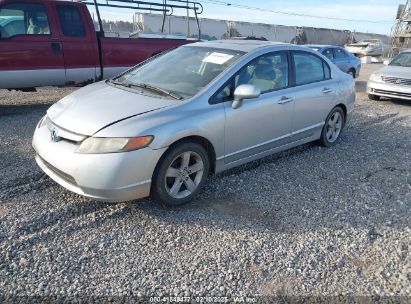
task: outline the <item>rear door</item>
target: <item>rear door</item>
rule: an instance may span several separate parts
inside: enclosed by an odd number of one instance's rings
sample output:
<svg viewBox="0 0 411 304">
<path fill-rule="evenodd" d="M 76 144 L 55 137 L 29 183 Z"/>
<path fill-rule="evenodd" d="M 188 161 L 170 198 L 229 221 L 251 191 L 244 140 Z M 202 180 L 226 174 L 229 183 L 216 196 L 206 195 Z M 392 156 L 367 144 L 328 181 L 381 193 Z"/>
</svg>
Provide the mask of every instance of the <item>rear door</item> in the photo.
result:
<svg viewBox="0 0 411 304">
<path fill-rule="evenodd" d="M 336 91 L 338 87 L 338 81 L 331 78 L 331 71 L 329 65 L 321 58 L 315 54 L 302 51 L 293 51 L 293 59 L 295 75 L 295 107 L 292 130 L 293 134 L 293 141 L 296 141 L 314 136 L 320 132 L 327 116 L 332 107 L 333 102 L 336 97 Z"/>
<path fill-rule="evenodd" d="M 19 1 L 7 2 L 0 7 L 0 88 L 25 88 L 48 85 L 61 85 L 65 83 L 65 75 L 63 54 L 58 39 L 58 31 L 56 31 L 56 24 L 49 3 L 33 1 L 28 2 L 23 0 Z"/>
<path fill-rule="evenodd" d="M 59 28 L 61 35 L 61 42 L 63 50 L 66 70 L 66 80 L 67 84 L 75 84 L 93 82 L 99 74 L 99 59 L 96 35 L 93 27 L 90 29 L 88 10 L 82 5 L 54 2 L 57 13 Z"/>
</svg>

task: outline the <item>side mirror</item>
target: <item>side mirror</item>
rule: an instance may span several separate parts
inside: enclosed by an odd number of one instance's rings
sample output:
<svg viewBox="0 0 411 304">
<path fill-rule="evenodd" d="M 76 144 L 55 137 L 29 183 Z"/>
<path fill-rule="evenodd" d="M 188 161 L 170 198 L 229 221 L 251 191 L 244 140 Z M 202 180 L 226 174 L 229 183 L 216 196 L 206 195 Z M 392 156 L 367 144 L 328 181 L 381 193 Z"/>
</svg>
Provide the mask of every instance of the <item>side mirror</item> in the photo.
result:
<svg viewBox="0 0 411 304">
<path fill-rule="evenodd" d="M 390 61 L 388 60 L 384 60 L 383 63 L 385 65 L 389 65 Z"/>
<path fill-rule="evenodd" d="M 257 98 L 261 95 L 261 91 L 257 86 L 249 84 L 244 84 L 237 87 L 234 92 L 234 100 L 232 104 L 232 109 L 236 109 L 242 106 L 242 104 L 243 100 L 248 99 L 252 99 Z"/>
</svg>

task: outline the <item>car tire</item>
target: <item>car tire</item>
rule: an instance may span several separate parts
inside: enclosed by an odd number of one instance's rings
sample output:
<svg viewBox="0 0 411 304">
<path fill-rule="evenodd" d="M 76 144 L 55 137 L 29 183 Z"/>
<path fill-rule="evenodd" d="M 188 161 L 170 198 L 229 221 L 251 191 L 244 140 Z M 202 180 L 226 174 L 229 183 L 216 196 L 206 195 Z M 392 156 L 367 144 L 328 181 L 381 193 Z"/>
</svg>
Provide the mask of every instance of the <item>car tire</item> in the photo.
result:
<svg viewBox="0 0 411 304">
<path fill-rule="evenodd" d="M 355 80 L 356 74 L 356 73 L 354 69 L 350 69 L 347 73 L 353 77 Z"/>
<path fill-rule="evenodd" d="M 345 126 L 345 115 L 343 109 L 340 107 L 335 107 L 329 114 L 326 119 L 321 134 L 320 140 L 320 144 L 325 147 L 330 147 L 336 144 Z"/>
<path fill-rule="evenodd" d="M 184 142 L 170 148 L 160 160 L 154 173 L 151 188 L 151 198 L 157 202 L 167 206 L 181 206 L 193 200 L 203 186 L 209 174 L 210 166 L 209 158 L 207 152 L 204 147 L 197 143 L 193 142 Z"/>
<path fill-rule="evenodd" d="M 368 98 L 371 100 L 375 101 L 379 101 L 380 100 L 380 96 L 379 96 L 372 94 L 368 94 Z"/>
</svg>

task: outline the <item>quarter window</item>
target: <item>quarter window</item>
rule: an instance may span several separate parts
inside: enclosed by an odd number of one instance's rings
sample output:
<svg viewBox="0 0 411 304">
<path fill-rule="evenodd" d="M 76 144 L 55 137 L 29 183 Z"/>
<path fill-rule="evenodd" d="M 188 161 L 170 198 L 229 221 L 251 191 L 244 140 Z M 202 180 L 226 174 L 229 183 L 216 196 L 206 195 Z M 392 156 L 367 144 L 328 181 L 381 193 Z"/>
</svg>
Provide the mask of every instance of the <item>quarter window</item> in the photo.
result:
<svg viewBox="0 0 411 304">
<path fill-rule="evenodd" d="M 61 26 L 64 36 L 73 37 L 83 37 L 86 35 L 84 26 L 79 9 L 75 6 L 71 5 L 58 5 L 57 8 L 58 14 L 60 21 Z"/>
<path fill-rule="evenodd" d="M 50 29 L 45 6 L 42 4 L 20 3 L 14 3 L 12 4 L 8 4 L 0 8 L 0 38 L 9 38 L 18 35 L 50 35 Z"/>
<path fill-rule="evenodd" d="M 321 81 L 326 80 L 331 78 L 330 71 L 328 64 L 318 57 L 313 54 L 311 54 L 304 52 L 294 52 L 293 56 L 295 69 L 296 85 L 302 85 Z"/>
</svg>

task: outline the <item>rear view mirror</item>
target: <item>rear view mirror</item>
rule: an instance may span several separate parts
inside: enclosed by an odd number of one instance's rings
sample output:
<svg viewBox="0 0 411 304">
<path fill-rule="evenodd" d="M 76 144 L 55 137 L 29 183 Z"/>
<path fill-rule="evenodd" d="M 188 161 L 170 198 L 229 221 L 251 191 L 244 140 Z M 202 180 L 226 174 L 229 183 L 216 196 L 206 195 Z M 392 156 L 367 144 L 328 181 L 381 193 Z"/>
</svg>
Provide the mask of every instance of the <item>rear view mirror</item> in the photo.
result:
<svg viewBox="0 0 411 304">
<path fill-rule="evenodd" d="M 232 108 L 235 109 L 241 107 L 242 103 L 243 100 L 248 99 L 252 99 L 257 98 L 261 95 L 261 91 L 257 86 L 249 84 L 244 84 L 237 87 L 234 92 L 234 100 L 232 104 Z"/>
</svg>

